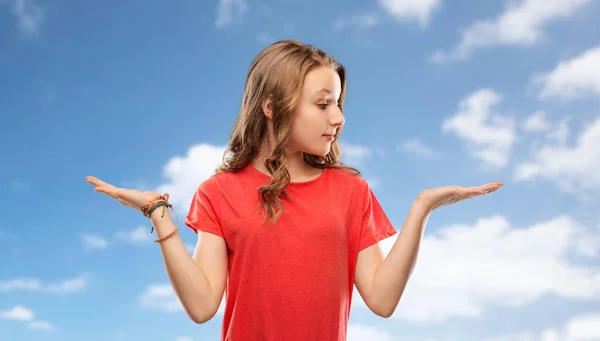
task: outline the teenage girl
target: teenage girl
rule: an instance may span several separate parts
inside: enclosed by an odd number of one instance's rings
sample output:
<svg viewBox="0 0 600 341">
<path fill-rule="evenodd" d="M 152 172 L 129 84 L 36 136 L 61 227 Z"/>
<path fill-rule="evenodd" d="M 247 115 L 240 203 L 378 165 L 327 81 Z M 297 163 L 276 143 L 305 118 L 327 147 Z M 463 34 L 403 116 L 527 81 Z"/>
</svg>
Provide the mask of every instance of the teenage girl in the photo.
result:
<svg viewBox="0 0 600 341">
<path fill-rule="evenodd" d="M 189 254 L 169 213 L 168 194 L 161 196 L 157 192 L 119 188 L 91 176 L 86 178 L 96 192 L 104 193 L 125 205 L 140 211 L 150 219 L 155 229 L 169 279 L 176 294 L 190 318 L 197 323 L 204 323 L 214 317 L 225 294 L 225 307 L 221 336 L 222 341 L 330 341 L 345 341 L 354 284 L 370 311 L 382 317 L 390 317 L 395 310 L 415 264 L 422 235 L 430 213 L 440 207 L 497 190 L 503 184 L 498 182 L 473 187 L 446 186 L 422 191 L 415 200 L 393 247 L 385 258 L 378 242 L 397 233 L 369 187 L 358 171 L 341 163 L 338 140 L 344 123 L 343 107 L 346 85 L 346 71 L 341 64 L 321 50 L 297 41 L 286 40 L 274 43 L 259 53 L 249 69 L 240 111 L 221 165 L 211 177 L 199 184 L 184 223 L 199 235 L 193 257 Z"/>
</svg>

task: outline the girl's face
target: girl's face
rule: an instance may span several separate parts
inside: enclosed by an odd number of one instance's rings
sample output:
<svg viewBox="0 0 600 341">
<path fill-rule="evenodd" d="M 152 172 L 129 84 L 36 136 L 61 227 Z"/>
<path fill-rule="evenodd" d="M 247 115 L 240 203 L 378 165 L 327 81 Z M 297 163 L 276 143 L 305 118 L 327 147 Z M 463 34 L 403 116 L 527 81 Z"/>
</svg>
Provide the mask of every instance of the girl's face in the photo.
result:
<svg viewBox="0 0 600 341">
<path fill-rule="evenodd" d="M 336 71 L 329 67 L 320 67 L 312 70 L 306 75 L 298 105 L 293 115 L 293 121 L 287 148 L 292 152 L 303 152 L 318 156 L 324 156 L 328 154 L 336 132 L 344 123 L 344 117 L 338 105 L 338 101 L 341 94 L 341 80 Z"/>
</svg>

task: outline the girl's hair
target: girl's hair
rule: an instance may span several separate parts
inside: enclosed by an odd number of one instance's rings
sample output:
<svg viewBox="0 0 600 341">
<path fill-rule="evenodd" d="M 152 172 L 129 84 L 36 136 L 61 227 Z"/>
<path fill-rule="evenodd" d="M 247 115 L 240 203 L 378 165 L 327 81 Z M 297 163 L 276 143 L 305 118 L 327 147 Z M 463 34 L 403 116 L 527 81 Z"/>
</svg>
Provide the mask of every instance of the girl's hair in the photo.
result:
<svg viewBox="0 0 600 341">
<path fill-rule="evenodd" d="M 337 72 L 341 80 L 341 95 L 338 103 L 342 112 L 346 85 L 346 71 L 342 65 L 323 51 L 295 40 L 283 40 L 274 43 L 260 52 L 254 60 L 248 72 L 239 115 L 233 127 L 229 144 L 223 156 L 223 161 L 216 172 L 237 172 L 253 161 L 259 154 L 262 143 L 268 133 L 268 120 L 262 109 L 262 104 L 268 95 L 272 95 L 272 121 L 274 136 L 274 143 L 263 162 L 272 177 L 270 183 L 258 189 L 261 207 L 265 209 L 268 218 L 275 222 L 284 209 L 280 196 L 288 197 L 285 189 L 291 178 L 286 166 L 287 162 L 285 146 L 288 139 L 293 118 L 292 114 L 298 105 L 305 77 L 314 68 L 322 66 L 330 67 Z M 338 168 L 350 170 L 360 175 L 359 171 L 340 162 L 341 150 L 337 140 L 341 132 L 340 126 L 331 147 L 330 152 L 324 157 L 304 153 L 304 161 L 315 168 Z"/>
</svg>

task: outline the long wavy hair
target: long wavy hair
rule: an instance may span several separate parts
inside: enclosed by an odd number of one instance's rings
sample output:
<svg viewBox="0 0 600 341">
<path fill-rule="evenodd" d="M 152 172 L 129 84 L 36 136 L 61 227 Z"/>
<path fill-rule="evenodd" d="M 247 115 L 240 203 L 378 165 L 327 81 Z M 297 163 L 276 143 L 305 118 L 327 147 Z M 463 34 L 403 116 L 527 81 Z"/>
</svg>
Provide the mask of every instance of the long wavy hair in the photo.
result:
<svg viewBox="0 0 600 341">
<path fill-rule="evenodd" d="M 289 198 L 285 190 L 290 181 L 290 175 L 287 168 L 287 158 L 285 147 L 288 140 L 293 120 L 293 113 L 298 105 L 305 77 L 314 68 L 322 66 L 330 67 L 337 72 L 341 80 L 341 94 L 338 103 L 342 112 L 346 86 L 346 71 L 342 65 L 322 50 L 295 40 L 283 40 L 274 43 L 260 52 L 252 63 L 247 75 L 240 111 L 232 130 L 229 144 L 223 155 L 222 164 L 217 168 L 216 172 L 238 172 L 251 162 L 262 152 L 266 155 L 263 163 L 271 176 L 271 182 L 258 189 L 261 208 L 265 210 L 268 219 L 274 223 L 284 210 L 282 197 Z M 352 167 L 347 166 L 341 162 L 341 150 L 338 141 L 341 130 L 341 126 L 337 131 L 329 153 L 325 156 L 318 156 L 304 153 L 304 161 L 313 167 L 320 168 L 337 168 L 346 169 L 360 176 L 359 171 Z M 269 121 L 262 109 L 262 103 L 270 94 L 272 98 L 272 117 L 273 143 L 267 153 L 261 150 L 264 139 L 268 137 L 268 127 Z"/>
</svg>

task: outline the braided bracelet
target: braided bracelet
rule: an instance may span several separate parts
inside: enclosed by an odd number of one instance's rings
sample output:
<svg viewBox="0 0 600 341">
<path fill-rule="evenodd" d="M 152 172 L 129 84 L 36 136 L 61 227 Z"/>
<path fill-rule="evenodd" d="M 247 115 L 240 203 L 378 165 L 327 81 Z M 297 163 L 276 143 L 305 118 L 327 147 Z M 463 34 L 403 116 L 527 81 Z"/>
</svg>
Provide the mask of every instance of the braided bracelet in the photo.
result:
<svg viewBox="0 0 600 341">
<path fill-rule="evenodd" d="M 172 232 L 165 236 L 156 239 L 155 242 L 160 243 L 170 238 L 176 234 L 178 230 L 177 226 Z"/>
<path fill-rule="evenodd" d="M 150 219 L 151 214 L 159 207 L 163 206 L 163 211 L 161 217 L 164 217 L 165 208 L 171 208 L 176 215 L 178 220 L 177 214 L 173 207 L 173 205 L 168 202 L 169 196 L 166 192 L 164 195 L 155 198 L 144 205 L 141 209 L 142 214 Z M 151 234 L 153 233 L 154 227 L 152 224 Z"/>
</svg>

